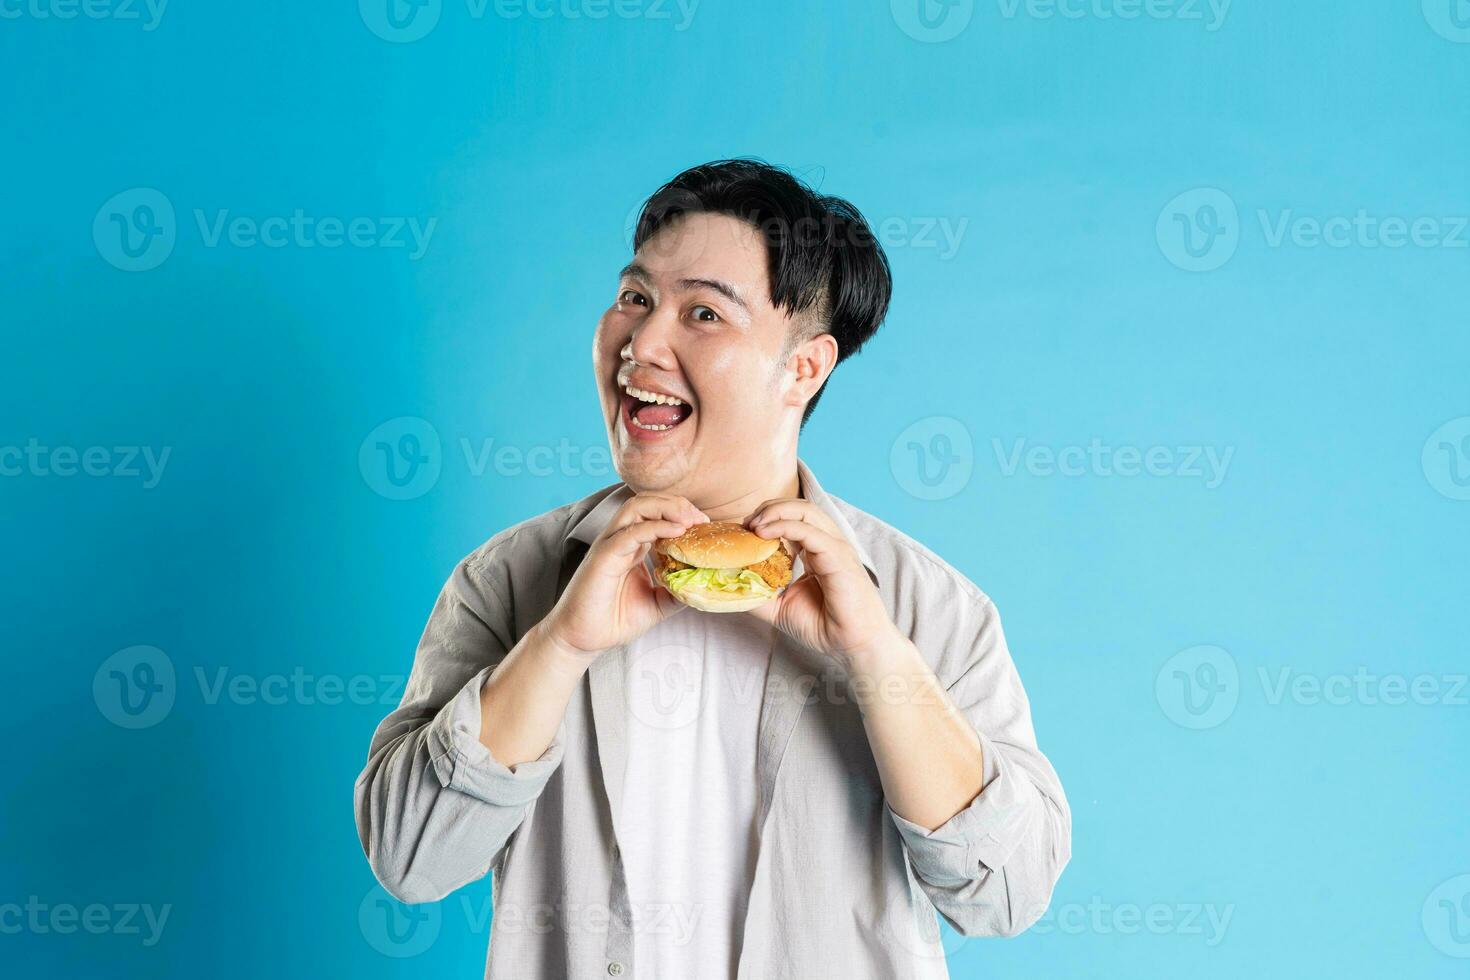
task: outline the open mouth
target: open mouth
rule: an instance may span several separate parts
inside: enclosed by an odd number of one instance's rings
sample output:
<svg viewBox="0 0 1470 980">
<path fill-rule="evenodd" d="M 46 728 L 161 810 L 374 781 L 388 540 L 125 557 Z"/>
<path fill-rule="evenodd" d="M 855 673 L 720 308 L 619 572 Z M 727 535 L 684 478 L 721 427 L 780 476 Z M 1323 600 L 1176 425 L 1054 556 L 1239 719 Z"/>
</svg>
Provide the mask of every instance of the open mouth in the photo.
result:
<svg viewBox="0 0 1470 980">
<path fill-rule="evenodd" d="M 623 385 L 622 413 L 630 429 L 636 432 L 656 433 L 672 430 L 688 419 L 694 410 L 691 404 L 673 395 L 639 388 L 632 385 Z"/>
</svg>

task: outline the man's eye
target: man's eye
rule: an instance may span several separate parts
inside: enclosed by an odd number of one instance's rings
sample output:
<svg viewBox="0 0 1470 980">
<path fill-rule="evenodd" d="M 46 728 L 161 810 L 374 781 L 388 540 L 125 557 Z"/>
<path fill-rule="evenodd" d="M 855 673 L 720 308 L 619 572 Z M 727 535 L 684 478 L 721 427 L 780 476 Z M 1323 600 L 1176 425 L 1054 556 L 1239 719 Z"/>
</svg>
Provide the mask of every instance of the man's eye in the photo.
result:
<svg viewBox="0 0 1470 980">
<path fill-rule="evenodd" d="M 703 322 L 719 322 L 719 315 L 713 310 L 706 306 L 696 306 L 691 311 L 691 315 L 697 320 Z"/>
<path fill-rule="evenodd" d="M 647 305 L 647 301 L 645 297 L 633 290 L 624 290 L 618 295 L 618 303 L 630 304 Z"/>
</svg>

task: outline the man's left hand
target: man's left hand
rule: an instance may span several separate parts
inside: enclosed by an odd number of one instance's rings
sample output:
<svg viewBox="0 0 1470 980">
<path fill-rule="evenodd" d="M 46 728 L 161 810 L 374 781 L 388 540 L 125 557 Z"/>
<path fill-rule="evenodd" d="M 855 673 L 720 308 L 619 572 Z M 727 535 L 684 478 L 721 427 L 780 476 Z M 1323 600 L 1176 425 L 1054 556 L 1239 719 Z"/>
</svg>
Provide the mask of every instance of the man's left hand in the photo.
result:
<svg viewBox="0 0 1470 980">
<path fill-rule="evenodd" d="M 751 611 L 752 615 L 769 622 L 810 648 L 834 657 L 848 667 L 891 644 L 898 634 L 885 609 L 880 596 L 857 553 L 824 512 L 810 501 L 796 498 L 777 498 L 761 504 L 744 523 L 750 530 L 764 538 L 783 538 L 799 547 L 805 571 L 775 599 Z"/>
</svg>

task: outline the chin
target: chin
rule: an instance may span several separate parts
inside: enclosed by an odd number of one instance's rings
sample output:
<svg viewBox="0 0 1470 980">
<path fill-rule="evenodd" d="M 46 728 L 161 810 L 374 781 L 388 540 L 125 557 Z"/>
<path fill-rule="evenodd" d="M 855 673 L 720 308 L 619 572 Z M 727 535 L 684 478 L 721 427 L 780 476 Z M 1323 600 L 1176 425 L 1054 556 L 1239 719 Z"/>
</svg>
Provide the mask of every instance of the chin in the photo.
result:
<svg viewBox="0 0 1470 980">
<path fill-rule="evenodd" d="M 688 462 L 682 452 L 676 454 L 650 449 L 636 445 L 625 446 L 616 451 L 614 466 L 622 481 L 638 492 L 654 492 L 667 491 L 680 485 L 688 473 Z"/>
</svg>

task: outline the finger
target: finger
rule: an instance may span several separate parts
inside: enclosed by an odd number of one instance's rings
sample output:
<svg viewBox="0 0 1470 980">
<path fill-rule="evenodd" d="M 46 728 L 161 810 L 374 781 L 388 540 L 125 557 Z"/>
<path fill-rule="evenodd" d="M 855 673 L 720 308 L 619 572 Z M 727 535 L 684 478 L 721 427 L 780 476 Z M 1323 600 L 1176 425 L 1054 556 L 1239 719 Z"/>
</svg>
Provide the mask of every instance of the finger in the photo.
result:
<svg viewBox="0 0 1470 980">
<path fill-rule="evenodd" d="M 604 531 L 604 535 L 610 535 L 626 527 L 639 522 L 655 519 L 682 522 L 686 528 L 696 523 L 707 522 L 709 518 L 684 497 L 664 494 L 640 494 L 627 501 L 614 516 Z"/>
<path fill-rule="evenodd" d="M 801 503 L 803 498 L 795 497 L 779 497 L 777 498 L 771 498 L 763 501 L 752 510 L 751 519 L 762 511 L 774 505 L 789 502 L 794 502 Z"/>
<path fill-rule="evenodd" d="M 658 519 L 649 519 L 627 526 L 603 540 L 604 553 L 624 559 L 629 566 L 646 556 L 646 547 L 658 539 L 678 537 L 686 531 L 689 525 L 678 521 Z"/>
<path fill-rule="evenodd" d="M 791 497 L 779 497 L 767 499 L 754 508 L 744 523 L 748 525 L 758 520 L 767 512 L 773 508 L 786 504 L 795 504 L 799 505 L 803 502 L 801 498 Z"/>
<path fill-rule="evenodd" d="M 785 593 L 781 594 L 771 600 L 753 608 L 746 610 L 750 615 L 766 623 L 775 624 L 778 620 L 780 605 Z"/>
<path fill-rule="evenodd" d="M 795 520 L 814 525 L 832 534 L 837 534 L 837 528 L 825 512 L 810 501 L 796 498 L 778 498 L 764 503 L 747 519 L 746 526 L 753 531 L 760 526 L 775 520 Z"/>
<path fill-rule="evenodd" d="M 754 617 L 775 626 L 784 632 L 790 632 L 793 618 L 799 618 L 803 612 L 810 615 L 820 610 L 821 602 L 821 589 L 815 577 L 804 577 L 791 584 L 772 600 L 747 611 Z"/>
<path fill-rule="evenodd" d="M 627 573 L 629 586 L 638 594 L 649 597 L 658 608 L 660 616 L 667 615 L 664 599 L 668 597 L 667 590 L 658 585 L 655 578 L 646 565 L 641 562 L 635 562 Z"/>
<path fill-rule="evenodd" d="M 669 591 L 660 584 L 655 584 L 651 575 L 647 579 L 661 618 L 666 618 L 688 608 L 685 604 L 676 599 Z"/>
<path fill-rule="evenodd" d="M 804 563 L 818 576 L 850 571 L 857 565 L 856 556 L 845 539 L 814 524 L 792 519 L 767 521 L 752 529 L 759 536 L 765 538 L 783 537 L 802 549 Z"/>
</svg>

